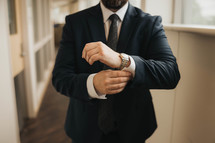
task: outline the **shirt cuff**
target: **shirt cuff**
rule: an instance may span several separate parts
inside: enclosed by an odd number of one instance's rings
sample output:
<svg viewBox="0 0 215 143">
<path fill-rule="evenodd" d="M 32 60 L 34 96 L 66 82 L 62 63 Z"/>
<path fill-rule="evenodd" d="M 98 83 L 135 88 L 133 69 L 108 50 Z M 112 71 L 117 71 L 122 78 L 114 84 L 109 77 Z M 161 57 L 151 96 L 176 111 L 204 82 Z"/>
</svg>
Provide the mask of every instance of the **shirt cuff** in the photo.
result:
<svg viewBox="0 0 215 143">
<path fill-rule="evenodd" d="M 93 79 L 96 74 L 93 74 L 89 75 L 89 76 L 87 80 L 87 90 L 90 97 L 91 98 L 103 99 L 107 99 L 106 96 L 106 94 L 101 94 L 97 92 L 96 92 L 95 88 L 93 84 Z"/>
<path fill-rule="evenodd" d="M 130 56 L 129 56 L 131 64 L 130 62 L 130 65 L 127 67 L 125 67 L 121 70 L 124 70 L 130 72 L 131 72 L 133 79 L 135 75 L 135 69 L 136 67 L 134 59 Z"/>
</svg>

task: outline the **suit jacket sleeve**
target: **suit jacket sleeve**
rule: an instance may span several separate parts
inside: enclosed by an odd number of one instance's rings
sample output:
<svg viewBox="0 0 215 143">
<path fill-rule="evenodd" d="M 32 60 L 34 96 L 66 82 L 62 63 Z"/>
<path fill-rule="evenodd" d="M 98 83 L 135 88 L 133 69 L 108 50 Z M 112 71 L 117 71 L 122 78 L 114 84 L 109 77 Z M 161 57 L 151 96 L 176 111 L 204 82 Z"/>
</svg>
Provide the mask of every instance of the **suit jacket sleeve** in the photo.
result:
<svg viewBox="0 0 215 143">
<path fill-rule="evenodd" d="M 149 42 L 149 46 L 147 48 L 146 58 L 144 58 L 140 56 L 132 56 L 134 60 L 136 65 L 135 76 L 131 83 L 131 87 L 140 86 L 144 88 L 151 89 L 170 89 L 175 88 L 180 78 L 180 75 L 176 61 L 176 58 L 174 57 L 167 40 L 163 27 L 161 23 L 162 20 L 160 16 L 153 18 L 156 20 L 154 20 L 152 29 L 151 34 L 151 38 Z"/>
<path fill-rule="evenodd" d="M 88 73 L 79 73 L 77 72 L 75 56 L 75 49 L 74 45 L 75 42 L 72 33 L 72 23 L 68 20 L 70 20 L 67 16 L 66 18 L 66 23 L 63 29 L 62 39 L 61 41 L 59 50 L 56 59 L 55 66 L 53 71 L 52 82 L 57 91 L 67 96 L 76 98 L 82 100 L 88 101 L 89 100 L 89 96 L 87 90 L 86 82 L 89 75 Z"/>
</svg>

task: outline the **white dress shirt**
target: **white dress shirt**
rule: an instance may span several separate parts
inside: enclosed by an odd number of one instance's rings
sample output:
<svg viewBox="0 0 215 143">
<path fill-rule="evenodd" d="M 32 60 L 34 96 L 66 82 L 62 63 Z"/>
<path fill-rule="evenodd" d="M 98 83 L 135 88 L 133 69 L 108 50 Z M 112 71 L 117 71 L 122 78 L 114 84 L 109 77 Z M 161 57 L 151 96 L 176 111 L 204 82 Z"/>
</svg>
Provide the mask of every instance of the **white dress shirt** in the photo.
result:
<svg viewBox="0 0 215 143">
<path fill-rule="evenodd" d="M 101 10 L 102 10 L 104 26 L 106 39 L 108 39 L 110 24 L 111 26 L 111 20 L 110 22 L 109 18 L 112 14 L 116 14 L 118 15 L 120 20 L 119 19 L 117 23 L 118 27 L 118 39 L 119 37 L 119 36 L 123 19 L 124 19 L 125 14 L 128 8 L 128 2 L 120 9 L 116 12 L 113 12 L 105 7 L 102 2 L 100 2 Z M 106 95 L 105 94 L 101 94 L 96 91 L 93 84 L 93 79 L 96 74 L 97 73 L 90 75 L 87 80 L 87 87 L 88 93 L 90 97 L 90 98 L 105 99 L 106 99 Z M 131 63 L 129 67 L 126 68 L 126 67 L 121 70 L 125 70 L 131 72 L 133 77 L 135 76 L 135 66 L 136 66 L 134 61 L 132 57 L 130 56 L 129 55 Z"/>
</svg>

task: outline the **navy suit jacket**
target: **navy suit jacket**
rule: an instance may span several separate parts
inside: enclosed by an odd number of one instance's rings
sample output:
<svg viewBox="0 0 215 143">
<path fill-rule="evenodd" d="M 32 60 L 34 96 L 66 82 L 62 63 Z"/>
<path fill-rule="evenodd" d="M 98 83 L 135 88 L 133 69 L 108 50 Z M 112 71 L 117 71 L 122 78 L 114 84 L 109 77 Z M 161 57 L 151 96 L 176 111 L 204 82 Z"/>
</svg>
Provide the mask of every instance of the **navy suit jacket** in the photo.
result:
<svg viewBox="0 0 215 143">
<path fill-rule="evenodd" d="M 123 21 L 120 34 L 117 48 L 117 52 L 121 53 L 125 53 L 132 56 L 136 65 L 135 76 L 133 80 L 128 83 L 124 90 L 120 93 L 115 95 L 114 110 L 119 128 L 119 132 L 122 142 L 123 143 L 136 143 L 147 139 L 155 130 L 157 126 L 151 95 L 149 89 L 171 89 L 175 88 L 180 78 L 180 76 L 176 60 L 171 50 L 161 23 L 161 17 L 147 14 L 129 4 L 125 17 Z M 66 23 L 63 29 L 62 39 L 56 60 L 55 66 L 53 72 L 52 82 L 57 91 L 69 97 L 70 101 L 67 114 L 65 126 L 66 133 L 77 143 L 98 143 L 102 133 L 98 126 L 98 99 L 90 99 L 87 90 L 86 82 L 89 75 L 101 71 L 103 67 L 102 63 L 98 61 L 91 66 L 82 58 L 82 51 L 86 43 L 99 41 L 106 42 L 103 19 L 100 4 L 66 17 Z"/>
</svg>

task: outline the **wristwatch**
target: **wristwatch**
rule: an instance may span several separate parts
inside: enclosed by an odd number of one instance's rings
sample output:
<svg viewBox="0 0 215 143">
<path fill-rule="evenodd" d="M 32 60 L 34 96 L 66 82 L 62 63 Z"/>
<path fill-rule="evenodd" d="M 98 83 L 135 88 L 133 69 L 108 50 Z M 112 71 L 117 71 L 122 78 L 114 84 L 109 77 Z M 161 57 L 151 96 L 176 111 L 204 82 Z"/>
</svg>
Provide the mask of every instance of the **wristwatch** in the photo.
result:
<svg viewBox="0 0 215 143">
<path fill-rule="evenodd" d="M 120 53 L 119 57 L 121 58 L 121 62 L 122 61 L 119 69 L 121 70 L 125 67 L 128 67 L 130 64 L 130 57 L 126 54 L 124 53 Z"/>
</svg>

